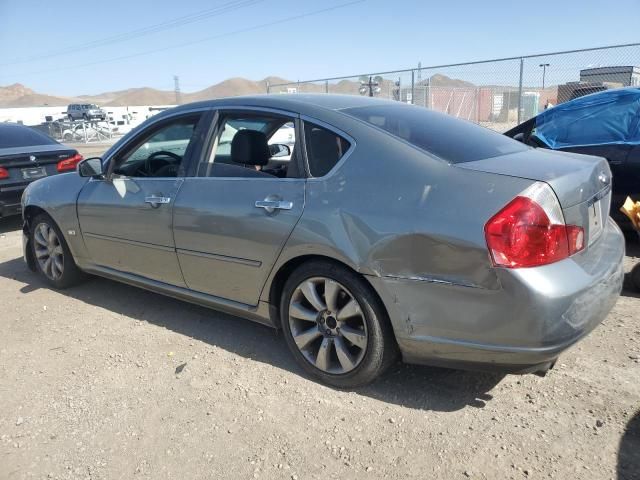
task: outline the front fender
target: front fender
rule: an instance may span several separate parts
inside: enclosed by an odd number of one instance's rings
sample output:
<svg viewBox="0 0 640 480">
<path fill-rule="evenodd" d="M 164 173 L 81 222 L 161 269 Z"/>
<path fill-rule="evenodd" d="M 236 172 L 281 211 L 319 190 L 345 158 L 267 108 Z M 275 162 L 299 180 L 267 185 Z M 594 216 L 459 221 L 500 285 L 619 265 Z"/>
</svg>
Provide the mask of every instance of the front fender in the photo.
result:
<svg viewBox="0 0 640 480">
<path fill-rule="evenodd" d="M 78 195 L 89 179 L 81 177 L 75 172 L 43 178 L 32 183 L 25 189 L 22 198 L 22 208 L 24 223 L 24 232 L 28 233 L 30 220 L 41 211 L 45 212 L 56 222 L 62 233 L 76 262 L 80 262 L 87 257 L 86 248 L 81 236 L 76 207 Z M 31 268 L 28 257 L 26 257 L 27 262 Z"/>
</svg>

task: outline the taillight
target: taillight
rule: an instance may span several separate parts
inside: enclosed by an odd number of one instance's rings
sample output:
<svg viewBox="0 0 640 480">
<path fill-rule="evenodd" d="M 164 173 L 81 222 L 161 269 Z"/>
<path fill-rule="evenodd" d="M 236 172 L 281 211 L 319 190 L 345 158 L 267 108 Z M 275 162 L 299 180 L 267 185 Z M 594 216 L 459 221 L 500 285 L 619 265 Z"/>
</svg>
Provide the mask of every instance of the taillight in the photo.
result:
<svg viewBox="0 0 640 480">
<path fill-rule="evenodd" d="M 584 231 L 582 227 L 565 224 L 559 203 L 553 191 L 547 184 L 538 182 L 525 190 L 488 221 L 485 227 L 485 236 L 494 266 L 510 268 L 534 267 L 553 263 L 571 256 L 584 248 Z"/>
<path fill-rule="evenodd" d="M 0 179 L 4 179 L 9 178 L 9 173 L 7 169 L 2 167 L 0 167 Z"/>
<path fill-rule="evenodd" d="M 65 172 L 75 170 L 78 163 L 83 160 L 83 156 L 77 153 L 71 157 L 62 160 L 57 163 L 57 172 Z"/>
</svg>

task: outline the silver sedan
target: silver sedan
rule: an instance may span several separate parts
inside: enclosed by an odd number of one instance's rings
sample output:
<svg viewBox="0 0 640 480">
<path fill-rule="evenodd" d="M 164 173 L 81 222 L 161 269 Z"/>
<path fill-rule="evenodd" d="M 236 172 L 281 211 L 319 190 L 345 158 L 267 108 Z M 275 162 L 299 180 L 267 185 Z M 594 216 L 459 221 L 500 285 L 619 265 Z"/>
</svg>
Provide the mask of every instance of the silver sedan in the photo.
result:
<svg viewBox="0 0 640 480">
<path fill-rule="evenodd" d="M 181 106 L 155 116 L 116 143 L 104 156 L 80 162 L 77 172 L 41 179 L 29 186 L 22 197 L 26 262 L 56 289 L 77 284 L 87 273 L 110 278 L 281 328 L 293 356 L 308 373 L 331 385 L 348 388 L 371 382 L 400 356 L 405 362 L 466 368 L 493 369 L 517 373 L 548 371 L 562 352 L 601 323 L 615 302 L 622 287 L 624 244 L 620 231 L 608 217 L 612 174 L 603 158 L 536 150 L 479 126 L 419 107 L 360 97 L 325 95 L 285 95 L 232 98 Z M 285 128 L 292 144 L 278 144 Z"/>
</svg>

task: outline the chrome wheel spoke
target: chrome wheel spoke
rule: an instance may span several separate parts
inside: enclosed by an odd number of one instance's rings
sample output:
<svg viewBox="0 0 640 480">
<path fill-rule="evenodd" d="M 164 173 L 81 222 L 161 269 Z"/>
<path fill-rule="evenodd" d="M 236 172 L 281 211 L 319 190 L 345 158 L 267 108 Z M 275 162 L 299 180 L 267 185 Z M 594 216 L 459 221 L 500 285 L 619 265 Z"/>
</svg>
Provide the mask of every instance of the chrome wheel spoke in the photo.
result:
<svg viewBox="0 0 640 480">
<path fill-rule="evenodd" d="M 364 331 L 363 331 L 346 326 L 344 326 L 340 329 L 340 333 L 350 342 L 354 345 L 362 349 L 365 349 L 367 344 L 367 336 Z"/>
<path fill-rule="evenodd" d="M 47 238 L 47 237 L 43 235 L 40 228 L 39 228 L 34 231 L 34 238 L 36 242 L 38 245 L 46 247 L 48 245 Z"/>
<path fill-rule="evenodd" d="M 294 318 L 308 321 L 315 322 L 319 313 L 306 308 L 299 303 L 292 303 L 289 309 L 289 315 Z"/>
<path fill-rule="evenodd" d="M 48 228 L 48 241 L 49 245 L 55 245 L 57 242 L 57 238 L 55 232 L 53 228 Z"/>
<path fill-rule="evenodd" d="M 324 292 L 325 300 L 327 308 L 330 312 L 335 312 L 337 309 L 337 305 L 338 295 L 340 292 L 340 287 L 338 283 L 330 279 L 326 279 L 324 283 Z"/>
<path fill-rule="evenodd" d="M 54 249 L 53 252 L 55 255 L 62 256 L 63 254 L 63 250 L 61 245 L 57 245 Z"/>
<path fill-rule="evenodd" d="M 315 326 L 298 334 L 293 337 L 296 344 L 298 348 L 302 349 L 318 338 L 322 336 L 322 335 L 317 326 Z"/>
<path fill-rule="evenodd" d="M 326 306 L 320 297 L 317 291 L 316 286 L 311 280 L 307 280 L 299 287 L 301 292 L 310 304 L 319 312 L 325 310 Z"/>
<path fill-rule="evenodd" d="M 334 340 L 334 344 L 339 362 L 342 367 L 345 371 L 351 371 L 355 366 L 355 362 L 348 350 L 342 338 L 336 337 Z"/>
<path fill-rule="evenodd" d="M 56 278 L 60 276 L 61 275 L 63 270 L 63 266 L 62 259 L 58 256 L 54 256 L 53 259 L 52 272 Z"/>
<path fill-rule="evenodd" d="M 341 321 L 356 316 L 361 315 L 361 311 L 359 306 L 355 299 L 352 298 L 337 314 L 337 319 Z"/>
<path fill-rule="evenodd" d="M 43 270 L 46 273 L 44 274 L 50 275 L 51 273 L 51 266 L 53 262 L 51 257 L 49 255 L 44 263 Z"/>
<path fill-rule="evenodd" d="M 330 352 L 333 341 L 330 337 L 325 337 L 322 342 L 318 351 L 317 356 L 315 362 L 315 366 L 321 370 L 326 371 L 329 369 L 330 357 Z"/>
<path fill-rule="evenodd" d="M 48 249 L 44 248 L 39 248 L 36 246 L 35 250 L 36 258 L 41 259 L 42 259 L 49 256 L 49 254 Z"/>
</svg>

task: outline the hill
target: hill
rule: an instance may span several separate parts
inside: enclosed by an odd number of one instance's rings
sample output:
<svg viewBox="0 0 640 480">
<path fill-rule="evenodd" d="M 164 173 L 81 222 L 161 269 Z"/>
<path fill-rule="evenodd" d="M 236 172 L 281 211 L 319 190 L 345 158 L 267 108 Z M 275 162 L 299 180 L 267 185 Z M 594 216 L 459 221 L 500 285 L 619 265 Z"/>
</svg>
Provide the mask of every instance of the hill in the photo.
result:
<svg viewBox="0 0 640 480">
<path fill-rule="evenodd" d="M 0 88 L 0 107 L 66 106 L 70 103 L 93 103 L 105 106 L 151 105 L 171 105 L 177 102 L 173 91 L 160 90 L 148 87 L 133 88 L 117 91 L 106 92 L 95 95 L 82 95 L 74 97 L 53 96 L 36 92 L 19 83 Z M 199 91 L 188 93 L 182 92 L 182 103 L 213 99 L 223 97 L 266 93 L 267 84 L 272 85 L 287 83 L 292 83 L 280 77 L 271 76 L 261 80 L 255 81 L 239 77 L 230 78 Z M 433 86 L 452 87 L 476 87 L 473 83 L 439 74 L 435 74 L 428 79 L 417 83 L 424 85 L 429 83 Z M 357 94 L 361 85 L 359 80 L 345 80 L 329 84 L 329 93 L 348 94 Z M 297 90 L 301 93 L 325 93 L 325 84 L 317 84 L 300 84 Z M 382 96 L 388 97 L 394 86 L 394 81 L 385 78 L 380 85 L 383 92 Z M 272 93 L 287 90 L 283 87 L 273 87 Z"/>
</svg>

